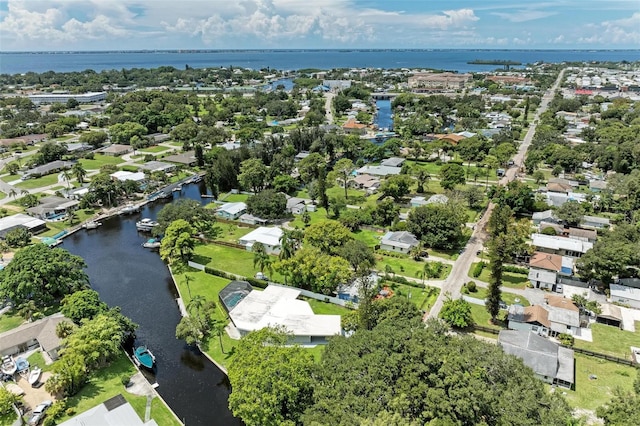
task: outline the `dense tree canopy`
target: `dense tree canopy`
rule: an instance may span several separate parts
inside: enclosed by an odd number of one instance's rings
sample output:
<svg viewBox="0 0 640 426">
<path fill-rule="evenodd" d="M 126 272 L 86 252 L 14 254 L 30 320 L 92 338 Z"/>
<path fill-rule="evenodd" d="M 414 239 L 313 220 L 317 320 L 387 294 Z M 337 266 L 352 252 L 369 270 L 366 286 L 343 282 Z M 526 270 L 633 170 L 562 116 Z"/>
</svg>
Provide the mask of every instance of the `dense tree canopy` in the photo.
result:
<svg viewBox="0 0 640 426">
<path fill-rule="evenodd" d="M 462 228 L 467 219 L 465 211 L 457 202 L 450 201 L 445 204 L 441 204 L 435 203 L 413 209 L 409 214 L 407 222 L 407 229 L 428 246 L 436 248 L 451 249 L 457 247 L 463 237 Z"/>
<path fill-rule="evenodd" d="M 277 192 L 271 189 L 267 189 L 249 197 L 247 200 L 247 211 L 253 215 L 265 219 L 277 219 L 289 216 L 286 210 L 287 204 L 286 196 L 282 193 Z"/>
<path fill-rule="evenodd" d="M 66 317 L 78 324 L 84 319 L 91 319 L 97 315 L 97 314 L 105 312 L 108 308 L 106 304 L 100 300 L 99 295 L 95 290 L 89 289 L 77 291 L 64 297 L 62 301 L 61 311 L 64 315 Z"/>
<path fill-rule="evenodd" d="M 86 266 L 84 261 L 81 257 L 73 255 L 61 248 L 50 248 L 44 244 L 35 244 L 17 251 L 13 259 L 0 273 L 0 297 L 10 299 L 17 305 L 33 300 L 38 307 L 48 306 L 66 295 L 88 287 L 88 278 L 84 270 Z"/>
<path fill-rule="evenodd" d="M 195 200 L 189 199 L 180 199 L 175 202 L 165 205 L 160 211 L 157 216 L 158 226 L 154 228 L 154 234 L 158 235 L 162 235 L 170 224 L 175 220 L 182 219 L 186 221 L 194 227 L 194 230 L 206 234 L 212 231 L 213 226 L 215 223 L 215 214 L 213 210 L 204 208 L 200 203 Z"/>
</svg>

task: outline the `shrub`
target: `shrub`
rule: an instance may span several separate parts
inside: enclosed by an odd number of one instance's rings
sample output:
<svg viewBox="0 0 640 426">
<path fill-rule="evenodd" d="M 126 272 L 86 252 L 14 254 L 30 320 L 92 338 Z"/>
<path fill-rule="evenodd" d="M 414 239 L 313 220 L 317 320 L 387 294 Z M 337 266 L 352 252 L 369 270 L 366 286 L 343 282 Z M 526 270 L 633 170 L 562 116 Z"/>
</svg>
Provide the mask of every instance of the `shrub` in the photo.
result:
<svg viewBox="0 0 640 426">
<path fill-rule="evenodd" d="M 477 287 L 475 282 L 473 281 L 468 281 L 470 282 L 466 283 L 466 288 L 467 288 L 469 292 L 475 293 L 477 291 Z"/>
<path fill-rule="evenodd" d="M 65 410 L 65 414 L 68 416 L 73 416 L 76 412 L 75 408 L 71 407 L 70 407 Z"/>
<path fill-rule="evenodd" d="M 557 337 L 561 344 L 565 346 L 573 347 L 575 339 L 572 335 L 564 333 L 560 333 Z"/>
<path fill-rule="evenodd" d="M 517 274 L 528 275 L 529 271 L 527 268 L 518 267 L 513 265 L 504 265 L 502 269 L 506 272 L 516 273 Z"/>
<path fill-rule="evenodd" d="M 487 265 L 486 262 L 481 261 L 475 265 L 472 272 L 472 276 L 475 278 L 478 278 L 481 274 L 483 270 L 486 266 Z"/>
<path fill-rule="evenodd" d="M 541 234 L 553 236 L 557 235 L 555 230 L 554 228 L 549 226 L 542 229 Z"/>
<path fill-rule="evenodd" d="M 474 324 L 471 312 L 471 307 L 469 303 L 461 298 L 459 299 L 449 299 L 444 302 L 440 315 L 441 318 L 453 327 L 463 329 Z"/>
<path fill-rule="evenodd" d="M 95 155 L 94 152 L 89 152 L 85 154 L 84 153 L 84 158 L 86 159 L 93 160 Z"/>
<path fill-rule="evenodd" d="M 130 376 L 128 375 L 123 375 L 121 378 L 121 383 L 126 387 L 128 387 L 130 383 Z"/>
</svg>

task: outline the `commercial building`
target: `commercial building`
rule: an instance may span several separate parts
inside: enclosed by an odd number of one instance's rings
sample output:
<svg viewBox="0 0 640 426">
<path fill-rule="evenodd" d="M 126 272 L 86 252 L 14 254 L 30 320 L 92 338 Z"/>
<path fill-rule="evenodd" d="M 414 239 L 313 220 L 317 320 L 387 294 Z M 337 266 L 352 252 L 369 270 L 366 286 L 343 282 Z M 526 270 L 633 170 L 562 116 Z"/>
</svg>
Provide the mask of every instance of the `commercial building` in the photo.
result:
<svg viewBox="0 0 640 426">
<path fill-rule="evenodd" d="M 410 89 L 415 92 L 424 92 L 444 90 L 461 90 L 465 88 L 468 83 L 472 80 L 472 74 L 460 74 L 448 72 L 438 73 L 426 72 L 424 73 L 417 73 L 408 78 L 408 84 Z"/>
<path fill-rule="evenodd" d="M 36 105 L 42 104 L 65 103 L 72 99 L 73 99 L 80 103 L 91 103 L 100 102 L 106 100 L 107 92 L 89 92 L 82 94 L 58 93 L 38 94 L 27 96 Z"/>
</svg>

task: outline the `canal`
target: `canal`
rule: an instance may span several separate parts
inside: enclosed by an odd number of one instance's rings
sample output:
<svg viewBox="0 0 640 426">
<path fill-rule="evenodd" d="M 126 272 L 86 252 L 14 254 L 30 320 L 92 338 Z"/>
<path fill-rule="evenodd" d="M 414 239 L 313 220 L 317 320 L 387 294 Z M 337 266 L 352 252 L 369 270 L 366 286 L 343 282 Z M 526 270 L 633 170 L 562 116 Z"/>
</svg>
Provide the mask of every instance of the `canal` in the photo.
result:
<svg viewBox="0 0 640 426">
<path fill-rule="evenodd" d="M 175 329 L 180 319 L 180 312 L 176 302 L 177 292 L 167 267 L 156 253 L 141 247 L 150 235 L 137 232 L 135 224 L 140 217 L 155 217 L 163 205 L 161 201 L 144 206 L 140 214 L 116 217 L 103 221 L 103 225 L 95 230 L 82 230 L 64 239 L 62 247 L 85 259 L 92 287 L 99 292 L 101 299 L 111 306 L 120 306 L 123 314 L 138 324 L 136 344 L 146 344 L 156 356 L 157 368 L 156 375 L 146 374 L 151 383 L 158 382 L 157 391 L 177 415 L 187 426 L 198 425 L 239 425 L 243 423 L 233 417 L 228 408 L 228 399 L 230 388 L 226 375 L 198 351 L 187 347 L 184 342 L 175 338 Z M 185 185 L 182 192 L 173 194 L 173 198 L 186 197 L 203 202 L 199 192 L 204 189 L 197 184 Z"/>
<path fill-rule="evenodd" d="M 381 130 L 385 129 L 391 131 L 393 128 L 393 120 L 392 115 L 391 100 L 377 100 L 376 103 L 377 111 L 374 123 L 379 127 L 377 128 Z"/>
</svg>

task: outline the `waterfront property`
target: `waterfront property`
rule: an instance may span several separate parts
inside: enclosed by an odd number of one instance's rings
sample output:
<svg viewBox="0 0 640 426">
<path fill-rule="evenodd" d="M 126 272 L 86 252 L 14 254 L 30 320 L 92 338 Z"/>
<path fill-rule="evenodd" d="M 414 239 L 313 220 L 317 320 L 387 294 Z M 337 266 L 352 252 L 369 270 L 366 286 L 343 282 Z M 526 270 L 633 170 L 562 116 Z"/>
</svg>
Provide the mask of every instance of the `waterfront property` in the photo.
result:
<svg viewBox="0 0 640 426">
<path fill-rule="evenodd" d="M 530 331 L 510 330 L 503 330 L 499 332 L 498 343 L 506 353 L 522 359 L 525 365 L 531 368 L 537 377 L 547 383 L 567 388 L 572 389 L 575 383 L 574 366 L 574 351 L 561 346 Z"/>
<path fill-rule="evenodd" d="M 40 219 L 50 221 L 63 219 L 67 214 L 76 209 L 80 202 L 77 200 L 54 196 L 40 198 L 38 205 L 27 209 L 27 212 L 31 215 Z"/>
<path fill-rule="evenodd" d="M 235 220 L 245 213 L 247 208 L 246 204 L 243 202 L 233 202 L 231 203 L 226 203 L 216 209 L 216 215 L 224 219 L 229 220 Z"/>
<path fill-rule="evenodd" d="M 277 227 L 260 227 L 256 229 L 240 238 L 239 244 L 244 246 L 248 251 L 252 251 L 253 245 L 258 242 L 264 246 L 268 254 L 278 254 L 280 251 L 280 242 L 283 232 L 281 228 Z"/>
<path fill-rule="evenodd" d="M 27 323 L 6 332 L 0 334 L 0 355 L 12 355 L 24 352 L 31 349 L 39 347 L 53 360 L 58 359 L 58 351 L 62 344 L 62 340 L 56 334 L 56 326 L 60 323 L 68 320 L 62 314 L 58 313 L 39 320 Z"/>
<path fill-rule="evenodd" d="M 11 215 L 0 219 L 0 237 L 4 237 L 9 232 L 20 227 L 24 228 L 31 233 L 34 234 L 45 231 L 47 229 L 46 222 L 42 220 L 22 213 Z"/>
<path fill-rule="evenodd" d="M 110 426 L 123 425 L 132 426 L 159 426 L 153 418 L 147 422 L 143 422 L 135 411 L 132 405 L 126 401 L 121 394 L 111 398 L 103 403 L 88 410 L 58 425 L 63 426 L 99 425 Z"/>
<path fill-rule="evenodd" d="M 269 285 L 264 291 L 252 290 L 233 305 L 233 300 L 226 299 L 231 307 L 229 314 L 231 325 L 239 335 L 243 336 L 250 332 L 262 329 L 266 327 L 282 326 L 292 335 L 291 339 L 292 343 L 309 344 L 324 344 L 330 336 L 341 335 L 341 317 L 337 315 L 316 315 L 307 301 L 298 300 L 301 291 L 297 288 Z M 237 282 L 231 282 L 234 290 L 238 288 Z M 236 291 L 229 294 L 241 294 Z M 238 298 L 236 295 L 231 298 Z"/>
</svg>

